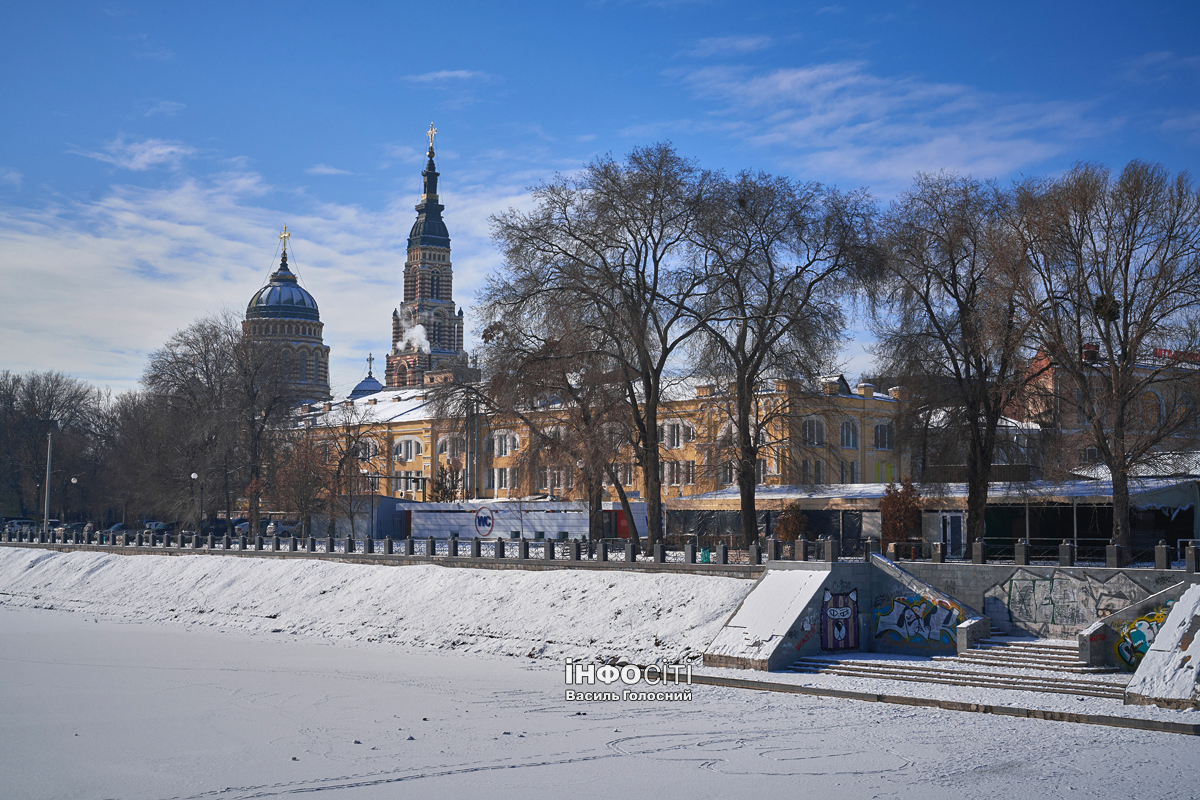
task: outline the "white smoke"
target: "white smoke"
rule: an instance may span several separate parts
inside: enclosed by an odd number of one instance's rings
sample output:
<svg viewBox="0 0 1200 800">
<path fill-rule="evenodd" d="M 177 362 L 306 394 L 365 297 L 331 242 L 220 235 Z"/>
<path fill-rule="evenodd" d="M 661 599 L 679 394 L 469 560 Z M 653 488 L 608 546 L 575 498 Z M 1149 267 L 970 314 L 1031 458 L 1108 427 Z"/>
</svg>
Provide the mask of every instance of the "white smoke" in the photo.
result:
<svg viewBox="0 0 1200 800">
<path fill-rule="evenodd" d="M 417 324 L 405 330 L 403 334 L 402 343 L 405 347 L 411 346 L 420 352 L 430 353 L 430 348 L 425 329 L 423 325 Z"/>
</svg>

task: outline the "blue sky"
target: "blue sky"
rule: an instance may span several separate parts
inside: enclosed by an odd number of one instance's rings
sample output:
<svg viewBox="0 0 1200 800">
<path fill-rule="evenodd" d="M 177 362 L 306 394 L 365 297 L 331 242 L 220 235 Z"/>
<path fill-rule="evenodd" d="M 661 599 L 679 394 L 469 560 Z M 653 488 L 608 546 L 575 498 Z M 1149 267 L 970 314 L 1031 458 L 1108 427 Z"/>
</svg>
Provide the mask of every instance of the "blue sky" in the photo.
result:
<svg viewBox="0 0 1200 800">
<path fill-rule="evenodd" d="M 390 346 L 390 312 L 400 300 L 404 244 L 418 195 L 425 128 L 437 125 L 442 196 L 453 241 L 457 300 L 466 306 L 499 260 L 488 238 L 488 215 L 527 202 L 526 187 L 602 155 L 665 139 L 706 167 L 768 171 L 872 192 L 883 204 L 904 190 L 916 172 L 946 170 L 999 180 L 1060 172 L 1079 159 L 1119 166 L 1136 157 L 1194 171 L 1200 146 L 1200 7 L 1193 3 L 1034 3 L 970 4 L 682 2 L 503 3 L 113 3 L 7 3 L 0 11 L 0 297 L 1 370 L 57 369 L 116 390 L 135 387 L 147 355 L 175 330 L 224 307 L 239 311 L 269 274 L 283 222 L 293 230 L 294 264 L 321 306 L 335 387 L 346 389 L 363 375 L 368 351 L 378 356 Z M 870 365 L 858 346 L 849 347 L 846 368 L 852 377 Z"/>
</svg>

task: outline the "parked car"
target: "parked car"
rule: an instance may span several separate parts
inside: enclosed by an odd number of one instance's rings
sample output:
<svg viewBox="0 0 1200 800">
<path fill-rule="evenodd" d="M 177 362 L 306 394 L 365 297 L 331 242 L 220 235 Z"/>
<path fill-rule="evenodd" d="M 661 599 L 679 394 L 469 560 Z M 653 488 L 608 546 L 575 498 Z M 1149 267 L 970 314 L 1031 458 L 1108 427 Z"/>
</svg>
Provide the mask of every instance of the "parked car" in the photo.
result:
<svg viewBox="0 0 1200 800">
<path fill-rule="evenodd" d="M 5 529 L 9 531 L 16 532 L 25 529 L 32 529 L 36 523 L 32 519 L 24 518 L 19 518 L 8 521 L 5 526 Z"/>
<path fill-rule="evenodd" d="M 250 525 L 249 521 L 247 520 L 237 524 L 235 527 L 235 533 L 239 535 L 249 535 Z M 268 525 L 268 520 L 264 519 L 259 519 L 259 535 L 265 535 L 266 529 Z"/>
<path fill-rule="evenodd" d="M 147 530 L 154 534 L 159 534 L 174 533 L 178 527 L 175 523 L 161 522 L 155 522 L 147 527 Z"/>
<path fill-rule="evenodd" d="M 119 533 L 134 530 L 133 526 L 128 523 L 122 522 L 118 522 L 103 531 L 106 533 Z"/>
<path fill-rule="evenodd" d="M 266 535 L 273 536 L 294 536 L 299 528 L 299 521 L 292 521 L 282 520 L 280 521 L 272 521 L 266 528 Z"/>
</svg>

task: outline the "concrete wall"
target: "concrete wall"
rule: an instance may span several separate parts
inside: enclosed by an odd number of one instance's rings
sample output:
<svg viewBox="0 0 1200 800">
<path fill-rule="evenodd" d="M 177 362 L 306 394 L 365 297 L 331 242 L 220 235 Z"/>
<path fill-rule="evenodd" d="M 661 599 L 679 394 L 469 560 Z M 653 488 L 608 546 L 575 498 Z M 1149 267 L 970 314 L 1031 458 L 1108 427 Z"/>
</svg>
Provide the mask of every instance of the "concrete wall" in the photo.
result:
<svg viewBox="0 0 1200 800">
<path fill-rule="evenodd" d="M 904 567 L 917 577 L 973 608 L 979 609 L 1000 630 L 1011 630 L 1047 638 L 1072 638 L 1098 620 L 1184 580 L 1186 575 L 1179 570 L 1115 569 L 1093 567 L 1017 566 L 1011 565 L 905 562 Z"/>
<path fill-rule="evenodd" d="M 712 666 L 767 670 L 781 669 L 806 656 L 880 652 L 923 655 L 954 655 L 958 650 L 958 625 L 980 617 L 975 611 L 884 558 L 873 556 L 871 562 L 772 562 L 769 571 L 751 591 L 704 654 L 704 664 Z M 803 575 L 787 576 L 800 571 Z"/>
</svg>

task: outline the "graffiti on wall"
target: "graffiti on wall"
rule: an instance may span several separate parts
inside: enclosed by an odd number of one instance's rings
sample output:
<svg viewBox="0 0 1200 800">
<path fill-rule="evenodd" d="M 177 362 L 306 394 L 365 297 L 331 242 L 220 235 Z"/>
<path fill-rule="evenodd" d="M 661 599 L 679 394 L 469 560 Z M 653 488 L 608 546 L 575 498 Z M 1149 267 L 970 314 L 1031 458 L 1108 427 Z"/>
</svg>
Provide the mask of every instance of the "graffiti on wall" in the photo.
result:
<svg viewBox="0 0 1200 800">
<path fill-rule="evenodd" d="M 1129 671 L 1136 670 L 1165 621 L 1175 601 L 1170 600 L 1143 615 L 1129 621 L 1114 621 L 1110 624 L 1115 633 L 1114 647 L 1117 663 Z"/>
<path fill-rule="evenodd" d="M 874 620 L 875 638 L 882 641 L 924 649 L 943 649 L 957 646 L 957 625 L 965 619 L 965 613 L 961 607 L 949 600 L 929 598 L 914 594 L 901 596 L 884 595 L 876 599 L 872 613 Z"/>
<path fill-rule="evenodd" d="M 836 594 L 826 589 L 823 596 L 820 618 L 821 630 L 821 649 L 827 651 L 856 650 L 859 646 L 857 590 Z"/>
<path fill-rule="evenodd" d="M 984 597 L 984 613 L 995 621 L 1007 620 L 1009 624 L 1040 634 L 1051 633 L 1053 628 L 1080 630 L 1098 619 L 1145 598 L 1150 593 L 1120 572 L 1100 581 L 1091 574 L 1078 571 L 1054 570 L 1045 575 L 1019 568 L 1009 579 L 988 589 Z"/>
</svg>

